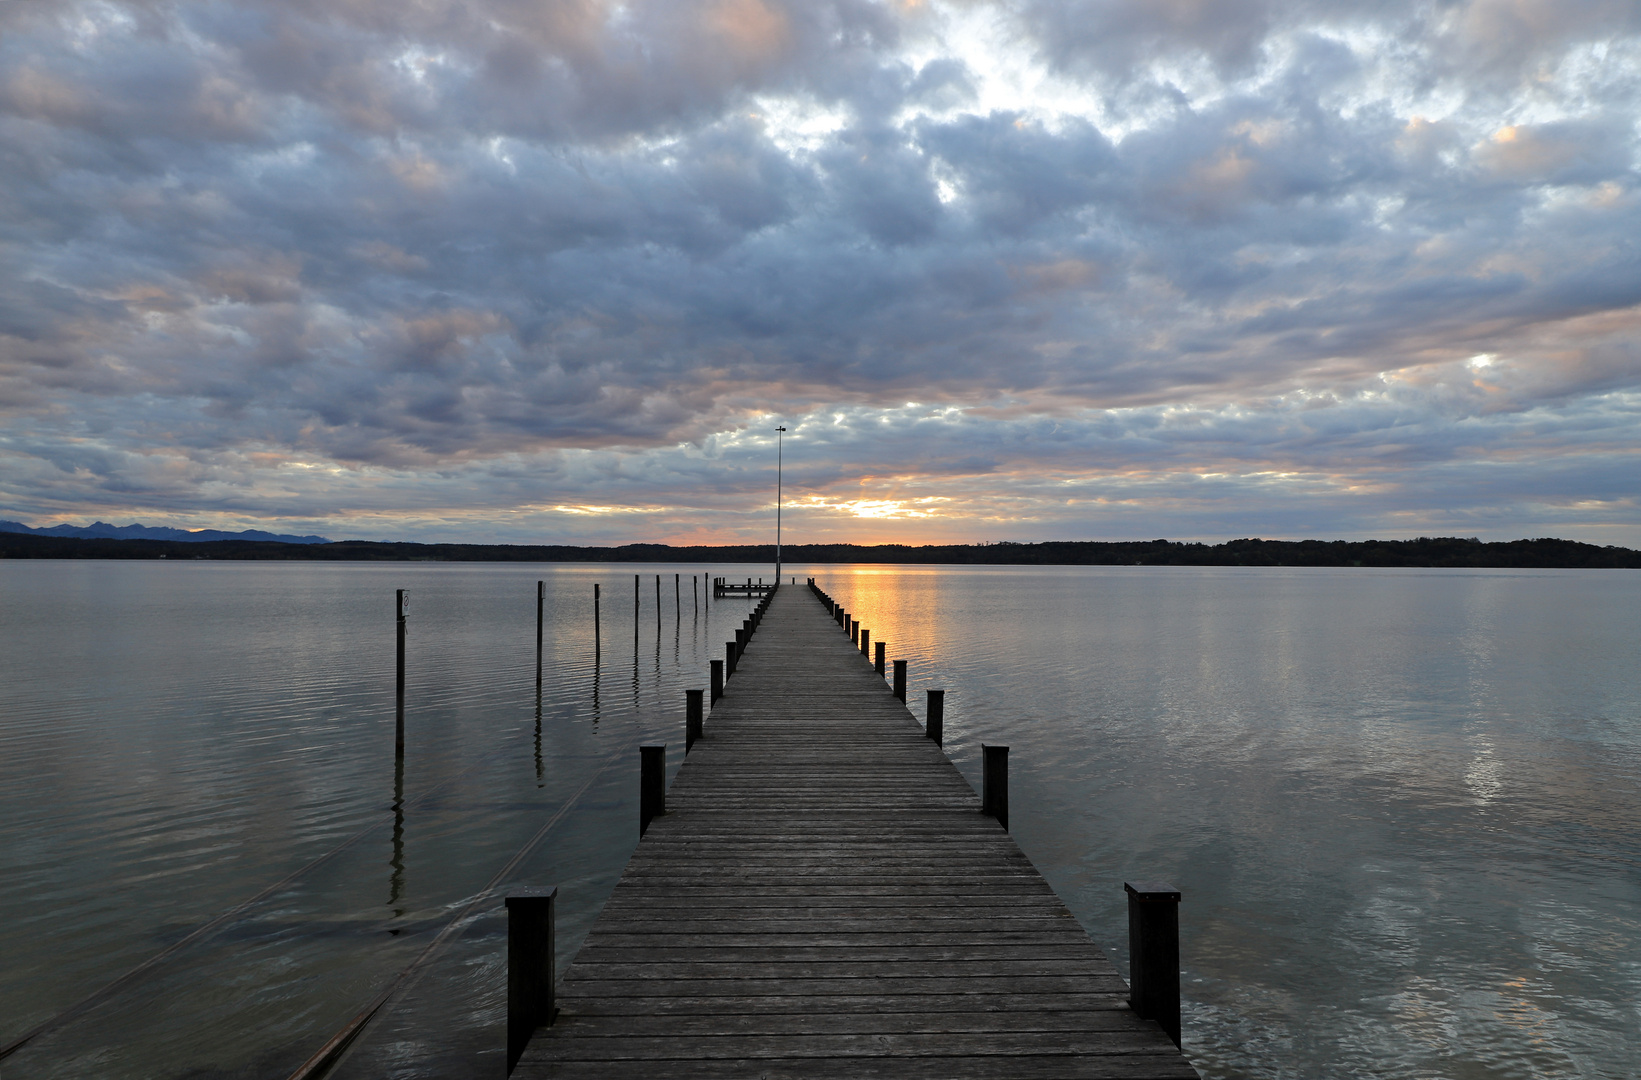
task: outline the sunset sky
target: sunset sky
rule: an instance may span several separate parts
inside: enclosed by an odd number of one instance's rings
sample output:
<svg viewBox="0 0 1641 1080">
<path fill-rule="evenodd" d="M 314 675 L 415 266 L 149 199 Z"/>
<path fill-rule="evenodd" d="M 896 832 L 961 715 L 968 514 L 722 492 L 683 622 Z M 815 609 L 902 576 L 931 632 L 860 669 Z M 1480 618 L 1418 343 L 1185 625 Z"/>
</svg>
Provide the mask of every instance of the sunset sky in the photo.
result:
<svg viewBox="0 0 1641 1080">
<path fill-rule="evenodd" d="M 391 0 L 0 0 L 0 518 L 318 533 L 335 538 L 580 543 L 765 541 L 772 534 L 777 425 L 784 425 L 787 542 L 1556 536 L 1641 547 L 1641 5 L 1629 0 L 1277 3 L 1258 0 L 1020 0 L 1016 2 Z"/>
</svg>

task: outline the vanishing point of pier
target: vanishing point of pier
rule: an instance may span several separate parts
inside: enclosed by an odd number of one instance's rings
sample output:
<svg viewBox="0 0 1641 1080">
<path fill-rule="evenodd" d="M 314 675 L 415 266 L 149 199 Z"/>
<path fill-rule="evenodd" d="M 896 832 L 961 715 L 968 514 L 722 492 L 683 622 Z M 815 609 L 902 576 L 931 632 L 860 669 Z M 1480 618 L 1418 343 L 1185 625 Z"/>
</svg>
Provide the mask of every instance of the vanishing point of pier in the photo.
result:
<svg viewBox="0 0 1641 1080">
<path fill-rule="evenodd" d="M 609 900 L 556 991 L 557 1020 L 535 1030 L 512 1075 L 523 1078 L 822 1077 L 1196 1078 L 1197 1074 L 1156 1020 L 1143 1019 L 1129 1006 L 1129 988 L 1000 824 L 982 813 L 974 791 L 832 617 L 823 593 L 791 586 L 770 595 L 756 636 L 739 655 L 722 694 Z"/>
</svg>

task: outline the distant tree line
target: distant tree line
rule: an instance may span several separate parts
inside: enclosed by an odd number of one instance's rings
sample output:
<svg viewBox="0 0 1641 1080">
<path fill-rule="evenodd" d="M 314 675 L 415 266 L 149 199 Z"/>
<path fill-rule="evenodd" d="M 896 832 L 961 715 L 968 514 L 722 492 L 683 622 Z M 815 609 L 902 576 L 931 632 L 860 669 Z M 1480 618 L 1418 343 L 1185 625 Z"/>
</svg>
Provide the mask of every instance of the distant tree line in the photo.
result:
<svg viewBox="0 0 1641 1080">
<path fill-rule="evenodd" d="M 1163 540 L 1124 542 L 1066 541 L 925 546 L 830 544 L 782 546 L 786 563 L 887 563 L 985 565 L 1111 565 L 1455 567 L 1532 568 L 1641 568 L 1641 551 L 1551 538 L 1484 543 L 1474 538 L 1422 537 L 1411 540 L 1328 541 L 1240 539 L 1214 545 Z M 370 561 L 774 563 L 774 545 L 690 546 L 635 544 L 614 547 L 385 543 L 364 541 L 306 544 L 254 541 L 179 542 L 137 539 L 81 539 L 0 532 L 0 558 Z"/>
</svg>

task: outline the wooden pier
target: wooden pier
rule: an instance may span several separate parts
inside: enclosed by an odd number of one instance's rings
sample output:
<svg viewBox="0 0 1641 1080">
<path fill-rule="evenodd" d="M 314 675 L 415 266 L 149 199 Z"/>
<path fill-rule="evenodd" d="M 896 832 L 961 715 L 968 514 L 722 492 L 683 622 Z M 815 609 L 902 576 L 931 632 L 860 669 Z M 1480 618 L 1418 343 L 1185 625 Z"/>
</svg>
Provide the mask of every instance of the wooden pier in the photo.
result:
<svg viewBox="0 0 1641 1080">
<path fill-rule="evenodd" d="M 793 585 L 779 591 L 666 797 L 667 814 L 654 819 L 559 989 L 555 1026 L 537 1029 L 513 1075 L 522 1078 L 821 1077 L 1195 1078 L 1197 1074 L 1160 1027 L 1129 1010 L 1125 983 L 995 818 L 982 816 L 977 795 L 809 590 Z"/>
<path fill-rule="evenodd" d="M 760 577 L 756 582 L 749 577 L 744 583 L 732 582 L 726 577 L 716 577 L 712 579 L 714 598 L 741 597 L 761 597 L 774 591 L 776 581 L 766 583 Z"/>
</svg>

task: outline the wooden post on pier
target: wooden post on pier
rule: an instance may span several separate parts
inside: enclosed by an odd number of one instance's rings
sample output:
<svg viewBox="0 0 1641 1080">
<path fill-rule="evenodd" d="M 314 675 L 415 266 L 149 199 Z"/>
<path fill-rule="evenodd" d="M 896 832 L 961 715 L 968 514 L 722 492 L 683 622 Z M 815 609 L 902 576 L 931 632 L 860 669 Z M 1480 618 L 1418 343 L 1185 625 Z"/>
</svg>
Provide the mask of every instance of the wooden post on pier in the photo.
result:
<svg viewBox="0 0 1641 1080">
<path fill-rule="evenodd" d="M 982 813 L 997 819 L 1004 830 L 1008 832 L 1008 782 L 1007 767 L 1009 747 L 982 744 Z"/>
<path fill-rule="evenodd" d="M 1123 883 L 1128 897 L 1130 953 L 1130 1004 L 1137 1016 L 1157 1022 L 1178 1047 L 1181 1041 L 1178 924 L 1178 908 L 1181 897 L 1180 891 L 1170 884 L 1159 882 Z"/>
<path fill-rule="evenodd" d="M 687 756 L 695 741 L 702 737 L 704 720 L 703 697 L 703 690 L 699 689 L 686 689 L 686 747 L 685 752 Z"/>
<path fill-rule="evenodd" d="M 723 696 L 724 680 L 724 660 L 714 659 L 710 661 L 710 682 L 711 702 L 715 703 Z"/>
<path fill-rule="evenodd" d="M 507 1073 L 511 1073 L 536 1029 L 553 1024 L 555 1011 L 555 913 L 556 887 L 526 887 L 506 896 L 504 903 L 507 913 L 507 980 L 508 992 Z"/>
<path fill-rule="evenodd" d="M 644 835 L 653 819 L 665 814 L 665 745 L 641 745 L 640 810 L 640 837 Z"/>
<path fill-rule="evenodd" d="M 861 627 L 859 633 L 859 645 L 861 653 L 869 659 L 871 655 L 870 644 L 871 638 L 869 628 Z"/>
<path fill-rule="evenodd" d="M 886 642 L 880 640 L 875 643 L 875 669 L 878 675 L 882 676 L 886 674 Z"/>
<path fill-rule="evenodd" d="M 737 658 L 737 641 L 726 641 L 725 647 L 724 676 L 726 680 L 734 674 Z"/>
<path fill-rule="evenodd" d="M 903 702 L 906 700 L 907 690 L 907 660 L 898 659 L 893 662 L 893 688 L 894 696 Z"/>
<path fill-rule="evenodd" d="M 926 709 L 926 722 L 925 731 L 926 737 L 936 742 L 937 746 L 943 745 L 943 714 L 944 690 L 927 690 Z"/>
</svg>

